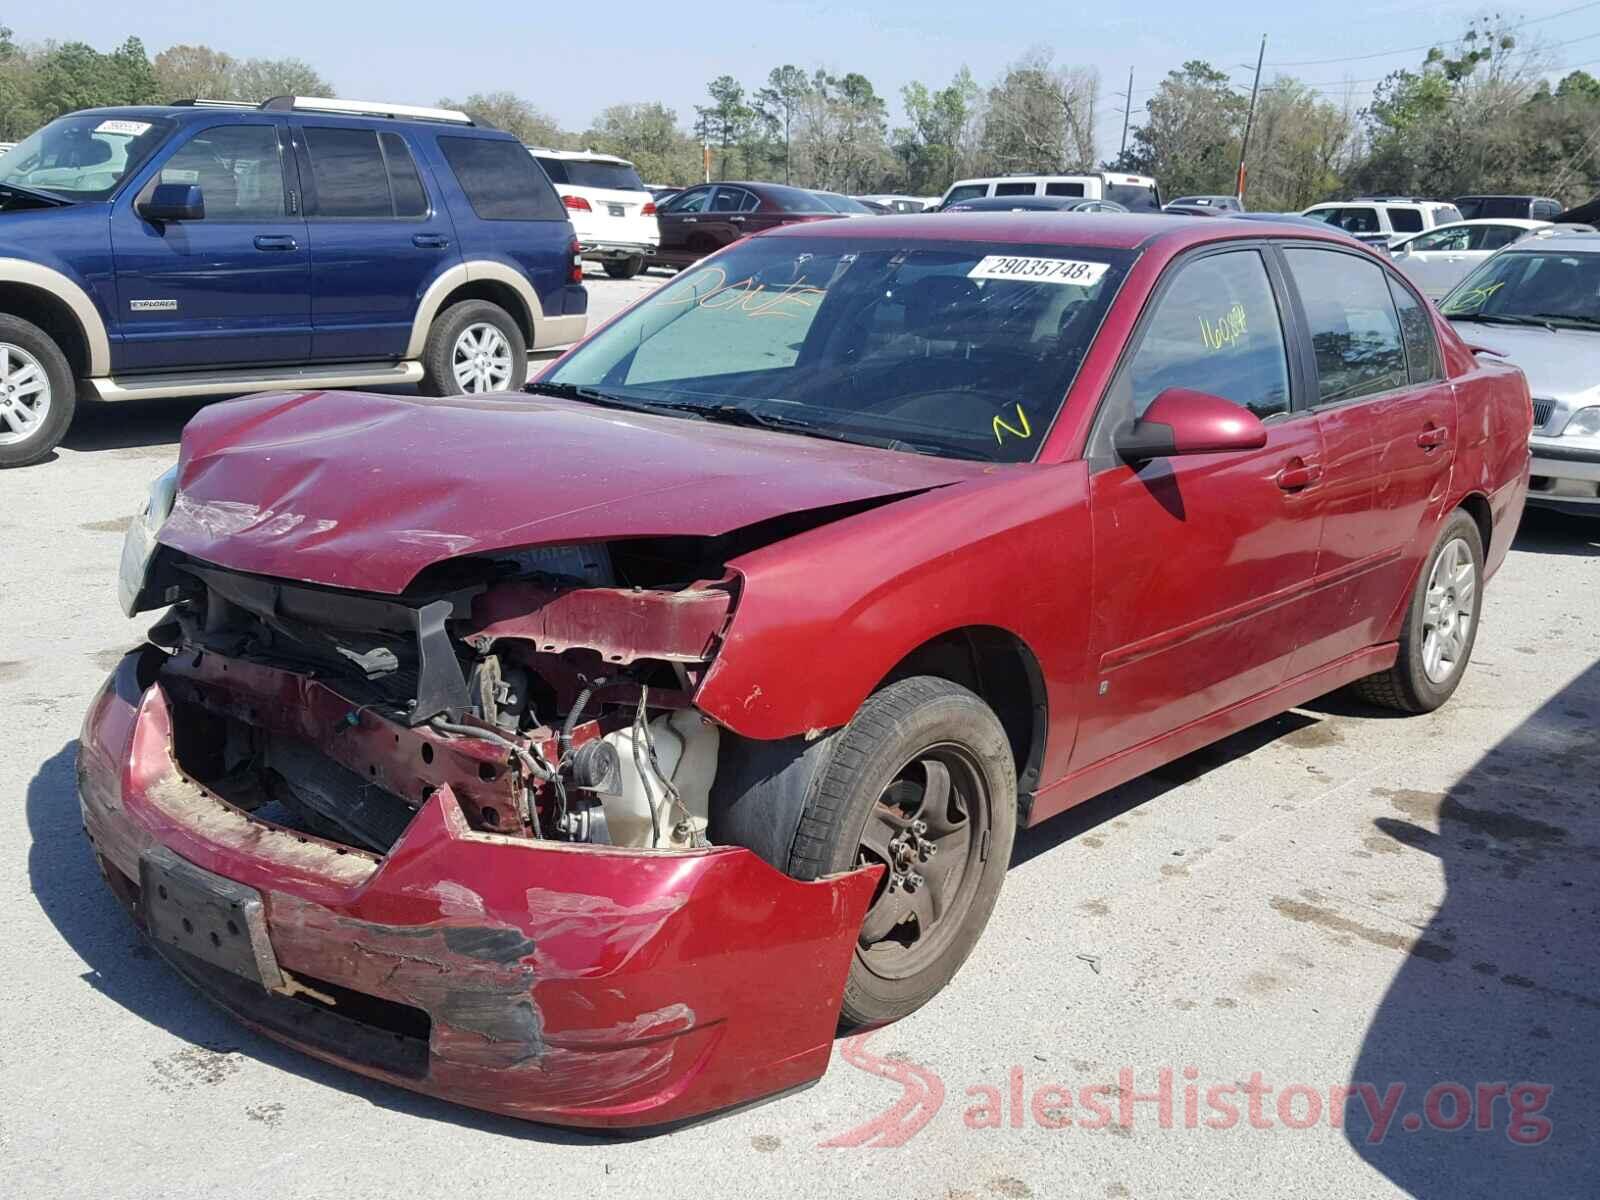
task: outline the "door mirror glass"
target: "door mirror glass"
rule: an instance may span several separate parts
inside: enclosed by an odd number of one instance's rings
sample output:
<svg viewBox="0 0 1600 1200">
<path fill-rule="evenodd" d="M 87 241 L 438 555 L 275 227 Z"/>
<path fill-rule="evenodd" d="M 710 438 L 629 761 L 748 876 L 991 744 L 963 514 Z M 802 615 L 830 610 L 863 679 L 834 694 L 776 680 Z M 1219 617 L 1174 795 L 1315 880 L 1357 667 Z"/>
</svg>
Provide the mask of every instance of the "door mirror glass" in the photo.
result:
<svg viewBox="0 0 1600 1200">
<path fill-rule="evenodd" d="M 1266 445 L 1267 429 L 1254 413 L 1231 400 L 1175 386 L 1161 392 L 1144 411 L 1143 415 L 1126 423 L 1114 434 L 1114 447 L 1119 456 L 1127 462 L 1141 462 L 1160 457 L 1255 450 Z"/>
<path fill-rule="evenodd" d="M 196 221 L 205 219 L 205 206 L 201 187 L 196 184 L 170 183 L 159 183 L 145 200 L 138 205 L 138 213 L 146 220 L 160 223 Z"/>
</svg>

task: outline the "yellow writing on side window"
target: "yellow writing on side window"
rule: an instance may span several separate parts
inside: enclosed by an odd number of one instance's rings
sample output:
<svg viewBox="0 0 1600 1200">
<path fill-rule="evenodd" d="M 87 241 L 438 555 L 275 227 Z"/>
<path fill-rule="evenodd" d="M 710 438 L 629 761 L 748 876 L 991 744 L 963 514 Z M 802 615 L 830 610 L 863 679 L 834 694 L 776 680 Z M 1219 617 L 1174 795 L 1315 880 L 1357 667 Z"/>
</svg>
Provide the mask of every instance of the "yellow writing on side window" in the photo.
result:
<svg viewBox="0 0 1600 1200">
<path fill-rule="evenodd" d="M 1211 351 L 1232 347 L 1247 333 L 1247 317 L 1242 305 L 1236 303 L 1213 322 L 1202 316 L 1197 318 L 1200 324 L 1203 344 Z"/>
<path fill-rule="evenodd" d="M 1016 437 L 1025 439 L 1031 437 L 1031 427 L 1026 413 L 1019 402 L 1016 406 L 1017 417 L 1020 427 L 1010 425 L 997 414 L 993 419 L 993 429 L 998 444 L 1003 444 L 1004 433 L 1009 433 Z"/>
</svg>

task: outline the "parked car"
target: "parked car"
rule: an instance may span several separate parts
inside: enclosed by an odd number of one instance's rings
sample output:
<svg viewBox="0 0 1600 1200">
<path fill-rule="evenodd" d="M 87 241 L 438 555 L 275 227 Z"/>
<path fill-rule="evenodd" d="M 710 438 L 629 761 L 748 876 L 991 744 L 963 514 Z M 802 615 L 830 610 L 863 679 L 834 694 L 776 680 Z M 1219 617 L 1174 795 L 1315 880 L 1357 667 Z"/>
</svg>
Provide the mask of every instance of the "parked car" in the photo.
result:
<svg viewBox="0 0 1600 1200">
<path fill-rule="evenodd" d="M 785 185 L 763 183 L 725 182 L 688 188 L 661 206 L 658 213 L 662 242 L 651 263 L 682 268 L 743 237 L 783 225 L 836 218 L 841 215 L 814 192 Z"/>
<path fill-rule="evenodd" d="M 1105 199 L 1119 203 L 1131 211 L 1156 211 L 1162 206 L 1156 181 L 1149 177 L 1106 172 L 1067 175 L 1013 175 L 967 179 L 952 184 L 940 202 L 941 210 L 963 201 L 986 197 L 1051 196 L 1084 199 Z"/>
<path fill-rule="evenodd" d="M 1341 227 L 1317 218 L 1305 216 L 1297 213 L 1284 213 L 1249 211 L 1225 213 L 1229 219 L 1303 226 L 1314 228 L 1323 232 L 1344 233 Z M 1343 235 L 1354 241 L 1360 240 L 1351 235 Z"/>
<path fill-rule="evenodd" d="M 1172 203 L 1164 206 L 1161 211 L 1165 213 L 1182 216 L 1214 217 L 1236 215 L 1225 210 L 1218 208 L 1184 204 Z"/>
<path fill-rule="evenodd" d="M 1455 198 L 1454 203 L 1464 220 L 1489 219 L 1517 219 L 1539 221 L 1553 221 L 1566 207 L 1553 198 L 1527 195 L 1469 195 Z"/>
<path fill-rule="evenodd" d="M 1600 518 L 1600 234 L 1576 232 L 1557 237 L 1524 239 L 1505 248 L 1479 266 L 1441 301 L 1440 310 L 1467 339 L 1490 348 L 1526 373 L 1532 393 L 1532 475 L 1528 503 Z"/>
<path fill-rule="evenodd" d="M 1401 239 L 1389 248 L 1395 262 L 1431 300 L 1439 300 L 1477 266 L 1503 247 L 1540 231 L 1561 229 L 1550 222 L 1506 218 L 1502 219 L 1470 219 L 1441 226 L 1433 230 Z"/>
<path fill-rule="evenodd" d="M 106 108 L 69 114 L 45 126 L 0 159 L 0 346 L 13 389 L 0 416 L 0 467 L 31 463 L 46 457 L 68 429 L 80 395 L 105 401 L 237 393 L 274 388 L 418 383 L 429 394 L 516 390 L 525 381 L 527 349 L 569 344 L 584 332 L 586 302 L 572 229 L 559 199 L 518 142 L 448 110 L 285 97 L 261 105 Z"/>
<path fill-rule="evenodd" d="M 894 215 L 896 211 L 892 205 L 887 204 L 876 201 L 853 198 L 867 209 L 874 215 Z"/>
<path fill-rule="evenodd" d="M 1223 210 L 1230 213 L 1244 212 L 1244 206 L 1239 197 L 1231 195 L 1195 195 L 1177 198 L 1169 202 L 1165 207 L 1170 208 L 1176 206 Z"/>
<path fill-rule="evenodd" d="M 1379 246 L 1388 246 L 1404 235 L 1420 232 L 1463 219 L 1453 204 L 1412 198 L 1360 197 L 1356 201 L 1323 203 L 1307 208 L 1301 215 L 1320 220 L 1343 230 L 1360 240 Z"/>
<path fill-rule="evenodd" d="M 830 210 L 840 215 L 854 217 L 876 215 L 887 215 L 889 210 L 884 206 L 871 207 L 856 199 L 834 192 L 814 190 L 814 194 L 819 197 Z"/>
<path fill-rule="evenodd" d="M 938 202 L 938 197 L 932 199 L 898 194 L 879 194 L 855 197 L 864 203 L 884 205 L 897 214 L 921 213 L 927 210 L 931 204 L 935 206 Z"/>
<path fill-rule="evenodd" d="M 1127 213 L 1127 209 L 1111 201 L 1095 200 L 1080 200 L 1067 197 L 1045 196 L 1008 196 L 1004 197 L 981 197 L 957 202 L 940 211 L 951 213 L 980 212 L 1011 212 L 1044 211 L 1068 213 L 1075 212 L 1106 212 Z"/>
<path fill-rule="evenodd" d="M 627 280 L 641 273 L 660 246 L 656 199 L 641 180 L 633 164 L 624 158 L 587 151 L 577 152 L 529 148 L 560 196 L 579 240 L 583 259 L 601 263 L 608 277 Z"/>
<path fill-rule="evenodd" d="M 120 590 L 128 614 L 172 606 L 91 703 L 76 767 L 84 825 L 109 883 L 176 969 L 266 1035 L 400 1085 L 515 1116 L 565 1124 L 658 1126 L 806 1083 L 826 1069 L 837 1029 L 906 1015 L 940 991 L 977 942 L 1004 880 L 1016 831 L 1243 727 L 1344 685 L 1403 713 L 1442 706 L 1468 668 L 1485 583 L 1507 555 L 1526 491 L 1530 399 L 1522 372 L 1472 351 L 1390 264 L 1333 232 L 1132 216 L 1050 222 L 1028 214 L 814 222 L 745 239 L 651 294 L 548 369 L 519 402 L 489 404 L 343 392 L 255 397 L 201 412 L 126 538 Z"/>
</svg>

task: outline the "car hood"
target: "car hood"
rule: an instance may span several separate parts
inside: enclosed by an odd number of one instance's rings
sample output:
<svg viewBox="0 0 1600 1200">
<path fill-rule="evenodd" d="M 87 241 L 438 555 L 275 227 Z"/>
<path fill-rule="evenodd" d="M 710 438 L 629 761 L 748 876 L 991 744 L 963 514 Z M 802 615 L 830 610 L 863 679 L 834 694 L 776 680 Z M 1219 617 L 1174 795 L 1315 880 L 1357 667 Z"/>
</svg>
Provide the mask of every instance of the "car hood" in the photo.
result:
<svg viewBox="0 0 1600 1200">
<path fill-rule="evenodd" d="M 344 392 L 254 396 L 202 410 L 184 432 L 176 503 L 160 534 L 160 542 L 218 566 L 304 582 L 397 594 L 426 567 L 443 559 L 517 547 L 663 535 L 715 536 L 779 516 L 838 505 L 884 500 L 962 481 L 993 469 L 982 464 L 879 449 L 770 431 L 634 413 L 530 396 L 493 400 L 421 398 Z"/>
<path fill-rule="evenodd" d="M 1497 353 L 1523 370 L 1528 379 L 1531 393 L 1535 397 L 1569 402 L 1571 407 L 1582 406 L 1571 401 L 1594 401 L 1600 393 L 1600 332 L 1565 328 L 1554 331 L 1536 327 L 1506 326 L 1466 321 L 1452 321 L 1451 325 L 1465 342 Z"/>
</svg>

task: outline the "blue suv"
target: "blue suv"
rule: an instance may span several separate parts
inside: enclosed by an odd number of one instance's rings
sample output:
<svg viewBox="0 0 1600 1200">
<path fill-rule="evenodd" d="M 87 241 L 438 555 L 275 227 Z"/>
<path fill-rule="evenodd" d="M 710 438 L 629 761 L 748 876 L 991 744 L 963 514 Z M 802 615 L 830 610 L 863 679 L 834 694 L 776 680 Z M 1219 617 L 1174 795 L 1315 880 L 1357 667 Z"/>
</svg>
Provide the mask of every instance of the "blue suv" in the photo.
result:
<svg viewBox="0 0 1600 1200">
<path fill-rule="evenodd" d="M 519 141 L 450 111 L 281 96 L 258 106 L 205 103 L 82 111 L 55 120 L 0 157 L 0 468 L 46 458 L 68 429 L 79 397 L 106 400 L 414 383 L 429 395 L 519 390 L 527 375 L 527 351 L 571 343 L 583 336 L 587 301 L 577 243 L 560 198 Z"/>
</svg>

